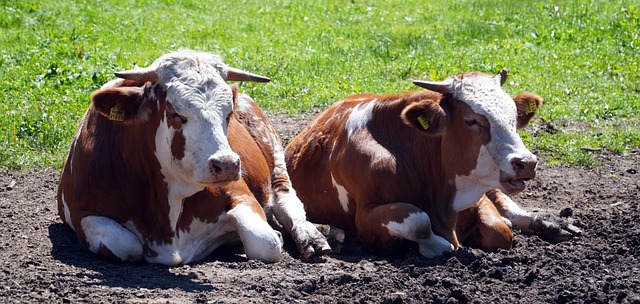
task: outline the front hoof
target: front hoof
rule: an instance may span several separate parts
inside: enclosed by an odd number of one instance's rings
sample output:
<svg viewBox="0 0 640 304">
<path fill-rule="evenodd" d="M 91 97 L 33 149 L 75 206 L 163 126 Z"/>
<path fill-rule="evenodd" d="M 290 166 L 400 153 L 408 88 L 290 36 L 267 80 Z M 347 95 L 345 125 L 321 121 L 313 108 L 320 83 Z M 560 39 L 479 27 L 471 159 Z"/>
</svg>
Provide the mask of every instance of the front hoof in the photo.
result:
<svg viewBox="0 0 640 304">
<path fill-rule="evenodd" d="M 330 251 L 325 254 L 329 253 L 338 254 L 340 253 L 345 241 L 346 236 L 345 231 L 341 229 L 333 226 L 322 224 L 315 224 L 315 226 L 320 233 L 325 237 L 330 247 Z"/>
<path fill-rule="evenodd" d="M 333 252 L 327 240 L 313 224 L 307 222 L 302 225 L 297 226 L 292 229 L 292 237 L 303 260 L 307 260 L 315 255 L 320 256 Z"/>
<path fill-rule="evenodd" d="M 531 228 L 541 239 L 554 244 L 566 241 L 574 237 L 582 235 L 582 231 L 577 227 L 563 219 L 550 215 L 536 217 L 532 224 Z"/>
</svg>

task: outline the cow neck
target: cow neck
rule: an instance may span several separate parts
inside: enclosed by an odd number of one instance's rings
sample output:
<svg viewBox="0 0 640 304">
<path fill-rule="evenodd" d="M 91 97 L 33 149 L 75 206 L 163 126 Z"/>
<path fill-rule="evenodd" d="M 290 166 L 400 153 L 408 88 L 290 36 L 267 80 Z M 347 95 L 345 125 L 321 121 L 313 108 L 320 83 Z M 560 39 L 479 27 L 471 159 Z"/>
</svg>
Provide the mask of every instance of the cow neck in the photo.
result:
<svg viewBox="0 0 640 304">
<path fill-rule="evenodd" d="M 426 136 L 419 134 L 411 152 L 414 160 L 416 170 L 420 176 L 419 180 L 423 181 L 423 195 L 431 198 L 429 202 L 421 207 L 428 212 L 431 220 L 432 228 L 436 234 L 444 237 L 453 244 L 457 246 L 457 239 L 455 233 L 455 229 L 457 216 L 457 212 L 453 210 L 452 206 L 456 191 L 454 180 L 456 175 L 452 175 L 443 158 L 446 152 L 442 150 L 441 136 Z"/>
<path fill-rule="evenodd" d="M 444 164 L 443 159 L 444 152 L 441 148 L 441 137 L 431 137 L 421 136 L 421 142 L 415 145 L 416 148 L 412 151 L 415 155 L 416 159 L 416 168 L 420 168 L 421 179 L 424 183 L 425 195 L 432 195 L 431 202 L 423 207 L 430 216 L 433 229 L 437 234 L 444 237 L 455 245 L 457 241 L 455 237 L 455 229 L 457 214 L 452 208 L 453 200 L 456 193 L 455 185 L 448 169 Z"/>
<path fill-rule="evenodd" d="M 373 138 L 387 147 L 393 155 L 403 155 L 396 158 L 398 176 L 402 179 L 404 191 L 410 192 L 408 198 L 420 208 L 429 214 L 434 232 L 444 237 L 457 246 L 457 239 L 455 235 L 456 213 L 451 207 L 455 191 L 455 187 L 451 175 L 443 165 L 442 141 L 440 136 L 427 136 L 416 128 L 404 124 L 399 118 L 403 109 L 411 103 L 426 99 L 435 99 L 437 95 L 428 91 L 422 91 L 396 97 L 393 101 L 381 102 L 375 112 L 376 117 L 370 127 Z M 375 138 L 381 134 L 386 138 Z"/>
<path fill-rule="evenodd" d="M 115 123 L 109 120 L 97 112 L 91 107 L 87 113 L 84 126 L 86 134 L 81 138 L 87 138 L 84 149 L 93 151 L 93 156 L 87 160 L 88 172 L 100 175 L 100 179 L 87 179 L 96 183 L 89 186 L 95 189 L 99 193 L 106 193 L 105 197 L 95 199 L 106 199 L 104 205 L 113 208 L 127 208 L 128 217 L 120 219 L 121 223 L 132 222 L 141 235 L 148 235 L 149 240 L 158 243 L 167 243 L 170 239 L 171 231 L 168 224 L 169 205 L 167 200 L 168 194 L 167 188 L 159 171 L 160 166 L 153 154 L 155 147 L 153 130 L 158 126 L 150 116 L 143 122 L 137 122 L 129 124 Z"/>
<path fill-rule="evenodd" d="M 168 214 L 169 226 L 174 233 L 179 233 L 178 224 L 183 214 L 183 204 L 186 199 L 203 190 L 204 186 L 200 185 L 196 185 L 186 180 L 178 174 L 173 173 L 174 168 L 164 168 L 158 163 L 158 170 L 156 170 L 159 179 L 166 191 L 166 199 L 168 207 L 166 214 Z M 167 134 L 160 135 L 161 132 L 174 132 L 173 137 L 178 136 L 176 126 L 170 124 L 166 115 L 168 105 L 165 103 L 158 103 L 156 117 L 152 117 L 151 121 L 154 127 L 149 129 L 153 131 L 145 135 L 152 142 L 148 145 L 153 147 L 152 153 L 154 161 L 158 162 L 158 158 L 156 154 L 158 144 L 165 144 L 162 142 L 158 142 L 158 140 L 162 141 Z M 155 94 L 159 100 L 166 100 L 166 92 L 157 87 Z"/>
</svg>

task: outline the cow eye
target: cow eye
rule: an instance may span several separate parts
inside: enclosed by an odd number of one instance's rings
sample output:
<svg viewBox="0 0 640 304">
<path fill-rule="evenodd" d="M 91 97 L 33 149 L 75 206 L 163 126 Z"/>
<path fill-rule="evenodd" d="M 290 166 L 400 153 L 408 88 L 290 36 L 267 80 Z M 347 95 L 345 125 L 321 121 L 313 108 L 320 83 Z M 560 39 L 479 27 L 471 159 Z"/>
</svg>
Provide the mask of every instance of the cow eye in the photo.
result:
<svg viewBox="0 0 640 304">
<path fill-rule="evenodd" d="M 175 112 L 174 112 L 170 114 L 170 118 L 174 120 L 178 121 L 182 124 L 186 124 L 188 120 L 183 116 Z"/>
<path fill-rule="evenodd" d="M 479 122 L 475 119 L 465 119 L 465 121 L 466 125 L 471 127 L 472 126 L 480 126 Z"/>
</svg>

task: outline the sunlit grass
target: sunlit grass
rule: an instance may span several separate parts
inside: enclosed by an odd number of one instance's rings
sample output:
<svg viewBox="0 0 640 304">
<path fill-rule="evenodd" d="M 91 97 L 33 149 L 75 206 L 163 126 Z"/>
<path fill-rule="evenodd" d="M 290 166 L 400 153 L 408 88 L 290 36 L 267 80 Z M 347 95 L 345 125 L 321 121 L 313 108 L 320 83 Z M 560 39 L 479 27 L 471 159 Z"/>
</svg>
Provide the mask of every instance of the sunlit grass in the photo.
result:
<svg viewBox="0 0 640 304">
<path fill-rule="evenodd" d="M 640 3 L 636 1 L 433 1 L 299 1 L 82 1 L 2 1 L 0 12 L 0 169 L 23 169 L 41 166 L 61 166 L 78 121 L 88 104 L 90 93 L 112 77 L 114 71 L 147 65 L 164 53 L 181 48 L 211 51 L 220 54 L 230 65 L 270 77 L 272 82 L 265 84 L 242 83 L 242 90 L 250 94 L 268 111 L 295 113 L 326 108 L 330 104 L 351 94 L 360 92 L 389 93 L 416 89 L 409 80 L 417 78 L 438 80 L 464 71 L 477 70 L 494 73 L 505 67 L 511 71 L 504 90 L 514 95 L 525 90 L 537 93 L 546 100 L 538 116 L 558 128 L 556 132 L 540 131 L 522 134 L 526 143 L 551 164 L 595 165 L 593 154 L 605 152 L 624 153 L 640 145 L 640 70 Z"/>
</svg>

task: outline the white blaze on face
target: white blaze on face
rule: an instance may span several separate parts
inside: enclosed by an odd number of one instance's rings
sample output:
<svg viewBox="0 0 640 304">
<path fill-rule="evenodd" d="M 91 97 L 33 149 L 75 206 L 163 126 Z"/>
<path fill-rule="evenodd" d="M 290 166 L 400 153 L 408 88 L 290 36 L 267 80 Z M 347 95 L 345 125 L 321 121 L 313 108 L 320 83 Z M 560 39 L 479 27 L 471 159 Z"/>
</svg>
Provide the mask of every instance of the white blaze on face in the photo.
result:
<svg viewBox="0 0 640 304">
<path fill-rule="evenodd" d="M 475 113 L 485 116 L 489 122 L 491 140 L 486 146 L 488 155 L 480 155 L 478 161 L 478 167 L 483 166 L 495 167 L 497 163 L 498 170 L 515 177 L 516 173 L 510 161 L 515 157 L 536 159 L 535 157 L 524 145 L 516 130 L 517 109 L 514 100 L 500 87 L 499 78 L 479 75 L 474 75 L 458 79 L 454 79 L 452 85 L 454 97 L 466 103 Z"/>
<path fill-rule="evenodd" d="M 166 100 L 178 114 L 188 120 L 182 126 L 180 131 L 185 140 L 183 157 L 179 159 L 172 155 L 171 146 L 173 139 L 177 132 L 168 121 L 170 117 L 165 116 L 161 122 L 156 134 L 156 155 L 160 163 L 162 172 L 168 180 L 175 180 L 187 184 L 198 185 L 201 189 L 203 184 L 215 182 L 209 166 L 209 159 L 216 157 L 240 158 L 230 148 L 227 135 L 227 120 L 233 109 L 233 94 L 231 89 L 224 81 L 221 75 L 223 64 L 219 57 L 209 54 L 184 51 L 164 56 L 156 61 L 159 83 L 167 92 Z"/>
<path fill-rule="evenodd" d="M 514 158 L 526 158 L 535 159 L 535 157 L 524 145 L 516 130 L 517 110 L 515 103 L 511 97 L 503 91 L 500 85 L 500 78 L 477 74 L 466 74 L 461 77 L 455 77 L 450 80 L 453 97 L 465 103 L 477 114 L 484 116 L 489 121 L 490 142 L 480 147 L 475 168 L 467 175 L 459 175 L 448 182 L 456 185 L 456 192 L 454 196 L 452 208 L 456 211 L 460 211 L 469 207 L 479 199 L 483 193 L 493 188 L 504 189 L 500 182 L 501 178 L 518 176 L 511 162 Z"/>
</svg>

